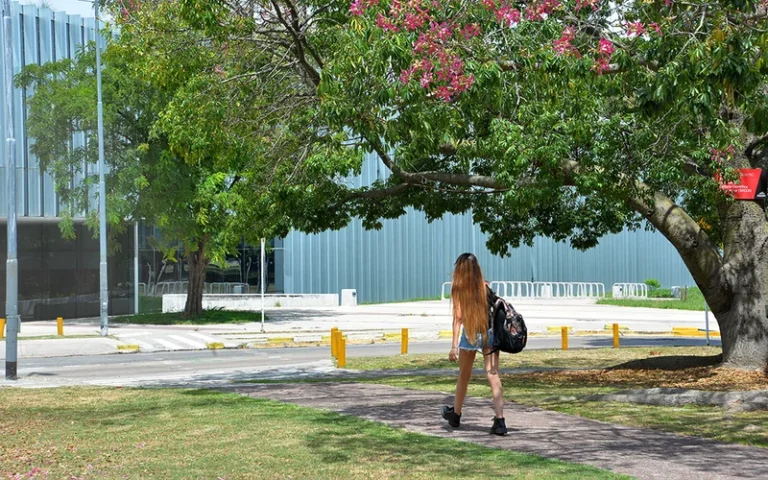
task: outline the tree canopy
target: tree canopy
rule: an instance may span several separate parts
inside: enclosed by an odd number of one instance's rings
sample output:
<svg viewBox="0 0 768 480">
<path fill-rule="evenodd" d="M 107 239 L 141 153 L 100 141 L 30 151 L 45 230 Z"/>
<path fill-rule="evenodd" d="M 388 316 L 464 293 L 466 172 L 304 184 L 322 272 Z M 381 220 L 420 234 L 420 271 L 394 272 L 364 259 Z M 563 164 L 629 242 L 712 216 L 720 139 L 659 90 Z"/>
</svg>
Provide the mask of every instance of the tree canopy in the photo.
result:
<svg viewBox="0 0 768 480">
<path fill-rule="evenodd" d="M 768 260 L 759 253 L 768 237 L 764 210 L 758 202 L 735 202 L 721 191 L 716 176 L 733 180 L 735 167 L 764 167 L 768 122 L 765 93 L 767 13 L 763 3 L 750 1 L 655 1 L 543 0 L 512 2 L 505 0 L 360 0 L 348 1 L 276 0 L 229 1 L 178 0 L 179 14 L 198 30 L 222 43 L 238 39 L 257 45 L 268 55 L 269 68 L 250 70 L 243 87 L 257 93 L 275 82 L 274 69 L 293 72 L 290 85 L 302 85 L 311 100 L 315 131 L 346 134 L 352 151 L 375 152 L 392 175 L 359 189 L 338 180 L 356 169 L 360 160 L 330 155 L 317 164 L 291 154 L 295 168 L 313 167 L 301 180 L 308 188 L 271 184 L 274 197 L 292 218 L 292 224 L 308 232 L 343 226 L 352 216 L 362 217 L 366 226 L 376 228 L 382 218 L 400 217 L 412 205 L 434 220 L 447 212 L 471 211 L 475 221 L 490 236 L 489 247 L 499 253 L 542 234 L 580 248 L 593 247 L 604 234 L 647 225 L 658 229 L 677 248 L 721 324 L 726 362 L 743 365 L 764 365 L 768 359 L 768 323 L 764 314 L 768 284 Z"/>
</svg>

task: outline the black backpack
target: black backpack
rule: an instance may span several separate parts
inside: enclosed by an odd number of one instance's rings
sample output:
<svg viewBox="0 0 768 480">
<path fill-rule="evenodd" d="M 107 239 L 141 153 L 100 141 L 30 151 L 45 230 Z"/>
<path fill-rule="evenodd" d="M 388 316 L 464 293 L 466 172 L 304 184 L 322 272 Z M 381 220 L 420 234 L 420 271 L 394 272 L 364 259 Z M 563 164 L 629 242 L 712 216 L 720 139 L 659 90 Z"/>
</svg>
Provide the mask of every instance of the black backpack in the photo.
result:
<svg viewBox="0 0 768 480">
<path fill-rule="evenodd" d="M 498 351 L 515 354 L 520 352 L 525 348 L 527 341 L 527 328 L 522 315 L 516 311 L 512 305 L 502 298 L 497 296 L 489 287 L 488 290 L 489 302 L 491 305 L 491 314 L 493 333 L 493 343 L 491 353 Z"/>
</svg>

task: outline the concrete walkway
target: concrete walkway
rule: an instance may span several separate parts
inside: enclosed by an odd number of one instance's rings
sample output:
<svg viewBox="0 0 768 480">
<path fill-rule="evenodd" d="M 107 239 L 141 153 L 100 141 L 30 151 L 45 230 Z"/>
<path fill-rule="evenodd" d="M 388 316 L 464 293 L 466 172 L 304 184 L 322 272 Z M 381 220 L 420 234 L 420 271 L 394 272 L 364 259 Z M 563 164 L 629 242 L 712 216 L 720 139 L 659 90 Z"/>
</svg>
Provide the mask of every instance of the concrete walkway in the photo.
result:
<svg viewBox="0 0 768 480">
<path fill-rule="evenodd" d="M 505 438 L 488 434 L 493 415 L 489 399 L 468 398 L 464 408 L 461 428 L 453 430 L 440 416 L 440 406 L 452 403 L 452 396 L 437 392 L 422 391 L 379 385 L 352 383 L 301 383 L 236 386 L 235 391 L 257 398 L 267 398 L 364 418 L 411 431 L 538 455 L 573 462 L 587 464 L 643 479 L 687 480 L 750 479 L 766 478 L 768 470 L 768 449 L 743 446 L 643 429 L 620 426 L 520 405 L 509 402 L 505 403 L 505 415 L 510 432 Z"/>
</svg>

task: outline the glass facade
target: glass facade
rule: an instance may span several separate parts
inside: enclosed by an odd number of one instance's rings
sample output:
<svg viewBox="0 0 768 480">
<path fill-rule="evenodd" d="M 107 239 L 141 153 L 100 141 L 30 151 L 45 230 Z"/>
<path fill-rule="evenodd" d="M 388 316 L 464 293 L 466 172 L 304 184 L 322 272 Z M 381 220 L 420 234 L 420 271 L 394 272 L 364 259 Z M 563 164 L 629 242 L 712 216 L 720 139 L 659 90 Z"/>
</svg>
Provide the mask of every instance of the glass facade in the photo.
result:
<svg viewBox="0 0 768 480">
<path fill-rule="evenodd" d="M 162 253 L 153 247 L 160 234 L 149 222 L 139 222 L 139 276 L 140 312 L 161 311 L 162 295 L 171 293 L 182 294 L 187 293 L 189 268 L 182 248 L 176 252 L 175 261 L 166 259 Z M 233 254 L 227 256 L 223 264 L 211 264 L 207 267 L 205 283 L 205 294 L 261 293 L 261 275 L 260 246 L 253 246 L 242 242 Z M 282 240 L 276 239 L 267 242 L 267 251 L 265 255 L 265 293 L 283 293 Z"/>
<path fill-rule="evenodd" d="M 99 242 L 83 224 L 75 225 L 76 239 L 63 239 L 57 222 L 39 219 L 24 219 L 19 221 L 17 242 L 19 273 L 19 310 L 22 320 L 49 320 L 60 316 L 66 318 L 99 317 Z M 108 259 L 109 316 L 134 313 L 133 262 L 133 228 L 129 228 L 117 238 Z M 7 224 L 3 218 L 0 224 L 0 318 L 5 316 L 7 237 Z"/>
</svg>

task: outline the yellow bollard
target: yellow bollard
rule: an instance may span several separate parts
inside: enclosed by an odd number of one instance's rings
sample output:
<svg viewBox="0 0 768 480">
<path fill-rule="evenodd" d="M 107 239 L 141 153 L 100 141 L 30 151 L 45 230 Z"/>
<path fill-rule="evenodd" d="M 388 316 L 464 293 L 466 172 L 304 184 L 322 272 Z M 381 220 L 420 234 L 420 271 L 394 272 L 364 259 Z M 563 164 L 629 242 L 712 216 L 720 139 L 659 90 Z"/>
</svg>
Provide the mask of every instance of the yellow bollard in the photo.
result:
<svg viewBox="0 0 768 480">
<path fill-rule="evenodd" d="M 341 334 L 339 333 L 340 340 L 340 344 L 338 362 L 338 368 L 345 368 L 346 366 L 346 340 L 342 338 L 341 339 Z"/>
<path fill-rule="evenodd" d="M 61 317 L 57 317 L 57 333 L 60 337 L 64 335 L 64 329 L 63 318 Z"/>
<path fill-rule="evenodd" d="M 408 329 L 406 328 L 402 328 L 401 335 L 401 354 L 405 356 L 408 352 Z"/>
<path fill-rule="evenodd" d="M 333 327 L 331 330 L 330 342 L 331 350 L 331 354 L 332 358 L 337 358 L 336 341 L 335 343 L 336 337 L 336 333 L 339 329 L 337 327 Z"/>
<path fill-rule="evenodd" d="M 613 347 L 615 348 L 619 348 L 619 324 L 615 323 L 613 325 Z"/>
<path fill-rule="evenodd" d="M 562 350 L 568 350 L 568 327 L 564 326 L 562 328 L 561 326 L 562 344 Z"/>
<path fill-rule="evenodd" d="M 340 352 L 341 348 L 341 343 L 343 338 L 343 334 L 340 330 L 336 329 L 335 334 L 333 341 L 335 354 L 335 358 L 338 360 L 341 354 Z"/>
<path fill-rule="evenodd" d="M 4 339 L 5 337 L 5 330 L 6 322 L 5 318 L 0 318 L 0 339 Z"/>
</svg>

